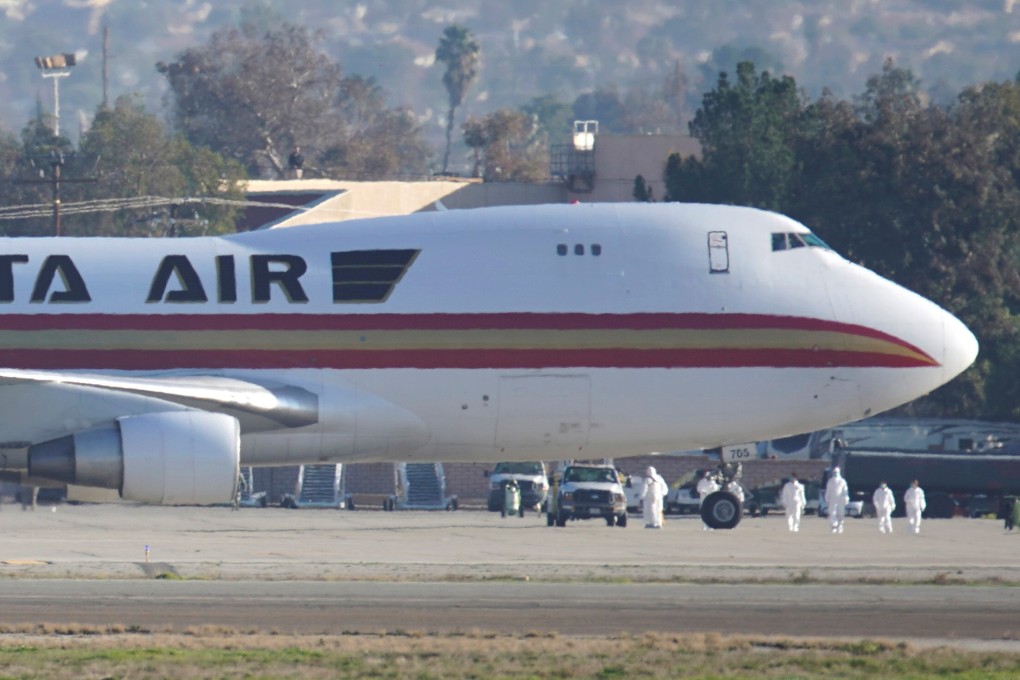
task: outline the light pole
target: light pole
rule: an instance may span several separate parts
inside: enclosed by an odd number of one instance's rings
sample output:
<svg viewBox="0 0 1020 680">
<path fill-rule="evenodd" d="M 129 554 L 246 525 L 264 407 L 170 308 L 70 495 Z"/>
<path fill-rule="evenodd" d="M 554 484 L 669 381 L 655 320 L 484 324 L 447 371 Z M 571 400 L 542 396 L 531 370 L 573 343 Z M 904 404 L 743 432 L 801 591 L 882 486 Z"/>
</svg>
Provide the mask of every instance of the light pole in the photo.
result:
<svg viewBox="0 0 1020 680">
<path fill-rule="evenodd" d="M 86 56 L 87 51 L 81 51 L 74 53 L 64 53 L 52 56 L 35 58 L 35 63 L 40 70 L 43 78 L 52 78 L 54 87 L 54 135 L 59 138 L 59 80 L 70 75 L 70 67 L 75 66 L 77 62 Z"/>
</svg>

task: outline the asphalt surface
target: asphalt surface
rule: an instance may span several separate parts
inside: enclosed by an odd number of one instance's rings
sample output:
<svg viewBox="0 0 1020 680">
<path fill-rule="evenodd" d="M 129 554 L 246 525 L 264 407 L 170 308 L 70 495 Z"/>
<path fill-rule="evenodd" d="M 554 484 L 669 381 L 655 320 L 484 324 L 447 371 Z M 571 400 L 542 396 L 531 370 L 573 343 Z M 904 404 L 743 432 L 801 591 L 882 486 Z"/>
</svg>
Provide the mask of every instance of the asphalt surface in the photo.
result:
<svg viewBox="0 0 1020 680">
<path fill-rule="evenodd" d="M 1005 534 L 999 521 L 959 519 L 926 522 L 919 536 L 905 534 L 902 519 L 893 535 L 879 535 L 873 520 L 850 520 L 843 535 L 832 535 L 822 519 L 805 518 L 801 533 L 789 534 L 782 517 L 748 518 L 734 531 L 705 532 L 694 518 L 670 519 L 663 530 L 645 530 L 638 517 L 625 530 L 589 520 L 549 529 L 542 517 L 506 518 L 483 512 L 399 512 L 202 508 L 161 508 L 110 505 L 45 507 L 27 513 L 7 504 L 0 513 L 0 603 L 7 623 L 69 623 L 181 630 L 209 625 L 308 633 L 406 631 L 529 631 L 579 635 L 658 631 L 1002 641 L 1020 639 L 1020 534 Z"/>
</svg>

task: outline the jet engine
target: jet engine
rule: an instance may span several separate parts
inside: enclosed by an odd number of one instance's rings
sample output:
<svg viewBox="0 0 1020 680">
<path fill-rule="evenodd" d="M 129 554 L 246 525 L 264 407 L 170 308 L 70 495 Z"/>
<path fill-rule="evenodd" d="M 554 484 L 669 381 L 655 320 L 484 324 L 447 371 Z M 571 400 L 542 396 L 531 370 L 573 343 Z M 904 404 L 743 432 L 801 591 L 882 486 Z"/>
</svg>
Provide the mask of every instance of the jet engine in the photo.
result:
<svg viewBox="0 0 1020 680">
<path fill-rule="evenodd" d="M 65 483 L 113 489 L 118 489 L 122 498 L 147 503 L 171 505 L 224 503 L 232 500 L 237 490 L 240 459 L 240 426 L 237 419 L 228 415 L 198 411 L 182 411 L 121 417 L 112 424 L 30 446 L 28 453 L 28 476 Z"/>
</svg>

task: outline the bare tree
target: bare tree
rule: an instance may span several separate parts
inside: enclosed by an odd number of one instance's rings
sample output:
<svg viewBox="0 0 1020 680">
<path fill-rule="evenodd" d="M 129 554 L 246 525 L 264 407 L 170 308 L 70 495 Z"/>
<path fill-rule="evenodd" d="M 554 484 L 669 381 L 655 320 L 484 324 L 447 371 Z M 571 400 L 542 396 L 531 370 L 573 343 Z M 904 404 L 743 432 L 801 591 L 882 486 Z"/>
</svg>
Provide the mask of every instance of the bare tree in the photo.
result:
<svg viewBox="0 0 1020 680">
<path fill-rule="evenodd" d="M 548 177 L 548 147 L 535 118 L 523 112 L 507 109 L 501 109 L 481 118 L 470 118 L 461 126 L 466 142 L 475 149 L 477 166 L 480 157 L 482 176 L 486 181 L 536 181 Z"/>
<path fill-rule="evenodd" d="M 373 81 L 343 74 L 340 66 L 317 48 L 322 36 L 295 25 L 280 21 L 260 30 L 254 22 L 216 32 L 205 46 L 182 51 L 173 63 L 159 63 L 156 68 L 168 78 L 176 127 L 195 145 L 205 146 L 243 163 L 251 175 L 283 177 L 291 149 L 300 144 L 306 157 L 305 171 L 324 175 L 334 171 L 375 175 L 425 173 L 428 164 L 418 156 L 424 147 L 419 128 L 405 112 L 387 109 L 383 92 Z M 393 162 L 415 158 L 410 167 L 381 164 L 369 154 L 348 152 L 359 138 L 379 137 L 375 124 L 403 136 L 388 139 L 390 143 L 414 149 L 414 153 L 388 156 Z M 371 169 L 351 162 L 371 162 Z M 394 119 L 403 120 L 405 125 L 393 125 Z"/>
</svg>

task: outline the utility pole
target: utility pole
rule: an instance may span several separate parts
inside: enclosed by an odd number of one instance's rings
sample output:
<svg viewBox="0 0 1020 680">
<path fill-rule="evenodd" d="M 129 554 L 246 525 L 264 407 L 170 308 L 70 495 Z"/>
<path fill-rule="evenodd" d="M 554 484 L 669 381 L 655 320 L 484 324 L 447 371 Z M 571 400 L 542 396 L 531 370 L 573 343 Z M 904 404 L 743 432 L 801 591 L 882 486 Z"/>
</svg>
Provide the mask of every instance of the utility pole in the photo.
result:
<svg viewBox="0 0 1020 680">
<path fill-rule="evenodd" d="M 54 236 L 62 236 L 61 215 L 61 204 L 60 191 L 62 183 L 80 183 L 95 182 L 97 178 L 63 178 L 61 171 L 64 160 L 63 154 L 54 150 L 50 163 L 52 170 L 51 177 L 31 180 L 14 180 L 18 184 L 50 184 L 52 189 Z"/>
<path fill-rule="evenodd" d="M 109 37 L 109 30 L 108 25 L 104 21 L 103 29 L 102 52 L 102 85 L 103 91 L 102 106 L 103 110 L 108 108 L 108 59 Z"/>
</svg>

